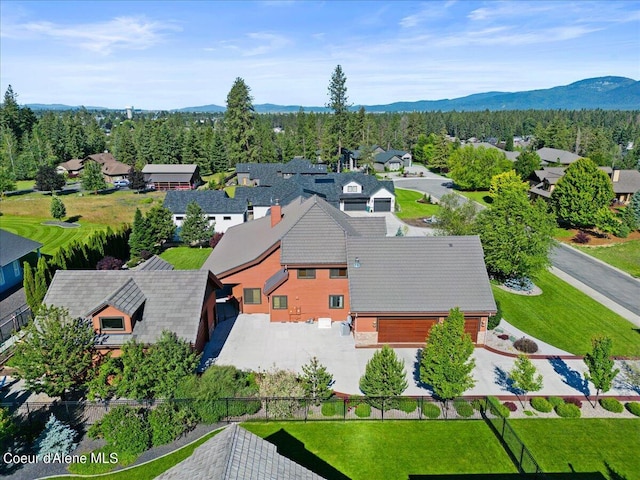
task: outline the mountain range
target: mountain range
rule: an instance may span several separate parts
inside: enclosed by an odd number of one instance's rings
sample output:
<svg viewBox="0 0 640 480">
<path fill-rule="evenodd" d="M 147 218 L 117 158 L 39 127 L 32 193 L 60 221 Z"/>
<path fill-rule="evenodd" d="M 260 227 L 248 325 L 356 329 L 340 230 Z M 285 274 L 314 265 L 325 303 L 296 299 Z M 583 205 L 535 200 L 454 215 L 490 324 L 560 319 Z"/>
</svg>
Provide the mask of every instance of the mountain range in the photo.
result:
<svg viewBox="0 0 640 480">
<path fill-rule="evenodd" d="M 569 110 L 592 109 L 617 110 L 640 110 L 640 82 L 626 77 L 607 76 L 582 80 L 567 85 L 544 89 L 516 92 L 486 92 L 453 99 L 425 100 L 410 102 L 404 101 L 383 105 L 353 105 L 350 109 L 356 111 L 363 106 L 368 113 L 420 111 L 473 111 L 488 110 L 492 111 L 509 110 L 522 110 L 535 109 L 539 110 L 558 109 Z M 303 108 L 305 112 L 329 112 L 328 107 L 312 106 L 261 104 L 255 104 L 255 111 L 259 113 L 294 113 Z M 224 112 L 226 107 L 211 104 L 171 110 L 175 112 L 204 112 L 209 113 Z M 63 105 L 27 104 L 31 109 L 65 110 L 81 108 Z M 89 110 L 110 110 L 105 108 L 95 107 L 85 107 Z"/>
</svg>

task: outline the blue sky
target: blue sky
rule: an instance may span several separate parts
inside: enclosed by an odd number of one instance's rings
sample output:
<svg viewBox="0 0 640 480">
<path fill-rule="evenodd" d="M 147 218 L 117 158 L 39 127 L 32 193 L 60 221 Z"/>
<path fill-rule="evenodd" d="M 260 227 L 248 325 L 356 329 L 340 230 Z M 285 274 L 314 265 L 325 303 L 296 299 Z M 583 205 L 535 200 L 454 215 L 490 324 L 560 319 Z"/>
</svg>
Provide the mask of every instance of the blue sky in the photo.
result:
<svg viewBox="0 0 640 480">
<path fill-rule="evenodd" d="M 547 88 L 597 76 L 614 75 L 640 79 L 640 1 L 431 1 L 421 2 L 313 1 L 209 2 L 50 1 L 44 2 L 2 0 L 0 8 L 0 87 L 3 93 L 11 83 L 20 103 L 57 103 L 122 108 L 129 105 L 145 109 L 167 109 L 209 104 L 224 105 L 234 79 L 241 76 L 250 87 L 256 104 L 325 105 L 331 72 L 340 63 L 346 75 L 349 101 L 355 104 L 383 104 L 399 101 L 434 100 L 490 91 L 516 91 Z"/>
</svg>

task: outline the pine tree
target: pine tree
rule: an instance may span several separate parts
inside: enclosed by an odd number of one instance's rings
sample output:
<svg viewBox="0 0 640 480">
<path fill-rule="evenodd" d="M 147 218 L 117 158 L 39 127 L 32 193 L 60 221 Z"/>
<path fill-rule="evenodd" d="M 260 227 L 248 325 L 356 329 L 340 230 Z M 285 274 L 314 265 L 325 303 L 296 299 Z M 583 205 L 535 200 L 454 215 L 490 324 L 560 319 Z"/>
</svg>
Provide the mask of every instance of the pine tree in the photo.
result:
<svg viewBox="0 0 640 480">
<path fill-rule="evenodd" d="M 51 215 L 54 219 L 59 220 L 66 216 L 66 208 L 64 204 L 61 199 L 57 196 L 53 196 L 51 201 L 50 210 Z"/>
<path fill-rule="evenodd" d="M 36 312 L 39 305 L 36 301 L 35 282 L 32 266 L 26 261 L 23 264 L 23 283 L 25 294 L 26 302 L 32 312 Z"/>
<path fill-rule="evenodd" d="M 139 192 L 146 188 L 146 183 L 144 175 L 140 170 L 135 169 L 133 166 L 129 171 L 128 175 L 128 179 L 130 183 L 130 188 Z"/>
<path fill-rule="evenodd" d="M 606 336 L 599 336 L 592 339 L 592 350 L 585 355 L 584 361 L 588 368 L 589 372 L 584 375 L 586 380 L 591 381 L 596 388 L 596 403 L 601 392 L 606 392 L 610 390 L 613 380 L 621 370 L 614 368 L 614 361 L 611 357 L 612 339 Z"/>
<path fill-rule="evenodd" d="M 161 247 L 163 244 L 172 239 L 176 230 L 176 226 L 173 222 L 172 212 L 167 208 L 160 205 L 156 205 L 149 210 L 146 215 L 146 219 L 149 225 L 149 233 L 155 245 Z"/>
<path fill-rule="evenodd" d="M 626 208 L 630 210 L 634 220 L 636 229 L 640 229 L 640 192 L 636 192 L 632 197 L 629 204 Z"/>
<path fill-rule="evenodd" d="M 364 374 L 360 379 L 359 386 L 361 391 L 368 397 L 385 397 L 383 398 L 372 398 L 368 401 L 375 407 L 381 409 L 387 409 L 394 408 L 397 404 L 393 397 L 399 396 L 405 391 L 408 386 L 404 362 L 398 358 L 394 350 L 385 344 L 382 349 L 375 352 L 372 357 L 367 363 Z"/>
<path fill-rule="evenodd" d="M 51 455 L 56 454 L 63 455 L 67 455 L 73 451 L 76 446 L 74 439 L 77 433 L 72 428 L 59 420 L 52 413 L 44 429 L 35 442 L 35 452 L 41 459 L 45 455 Z"/>
<path fill-rule="evenodd" d="M 329 135 L 327 148 L 332 148 L 331 153 L 330 161 L 337 161 L 342 153 L 342 148 L 347 147 L 347 132 L 349 119 L 348 102 L 346 82 L 347 79 L 342 69 L 341 65 L 337 65 L 332 74 L 328 89 L 329 101 L 327 105 L 333 112 L 329 126 Z M 338 164 L 338 171 L 340 171 L 340 165 Z"/>
<path fill-rule="evenodd" d="M 200 245 L 210 239 L 213 234 L 214 226 L 209 226 L 209 220 L 200 206 L 196 201 L 192 201 L 187 206 L 185 215 L 180 232 L 180 236 L 183 242 L 192 246 Z"/>
<path fill-rule="evenodd" d="M 539 391 L 543 386 L 543 379 L 542 375 L 538 374 L 536 368 L 526 354 L 520 353 L 515 361 L 514 368 L 509 372 L 509 377 L 513 382 L 513 387 L 525 396 L 529 392 Z M 521 400 L 522 407 L 524 407 L 524 405 Z"/>
<path fill-rule="evenodd" d="M 49 281 L 49 268 L 46 260 L 44 256 L 42 256 L 38 259 L 37 268 L 35 275 L 35 285 L 33 302 L 36 306 L 36 310 L 31 310 L 35 313 L 42 303 L 47 292 Z"/>
<path fill-rule="evenodd" d="M 457 308 L 451 309 L 445 322 L 434 325 L 430 331 L 420 359 L 420 381 L 432 387 L 434 395 L 446 402 L 461 395 L 467 390 L 473 387 L 475 383 L 472 373 L 476 361 L 471 357 L 474 350 L 474 345 L 469 334 L 464 332 L 464 314 Z"/>
<path fill-rule="evenodd" d="M 255 126 L 255 115 L 249 88 L 241 77 L 237 77 L 227 97 L 227 109 L 224 116 L 224 126 L 226 134 L 226 147 L 229 164 L 234 166 L 238 163 L 256 161 Z"/>
<path fill-rule="evenodd" d="M 83 190 L 92 191 L 96 194 L 100 190 L 106 189 L 107 185 L 102 173 L 102 167 L 99 163 L 92 161 L 85 162 L 81 177 Z"/>
<path fill-rule="evenodd" d="M 134 218 L 132 230 L 129 240 L 130 253 L 132 257 L 139 257 L 142 251 L 154 252 L 155 247 L 155 243 L 150 230 L 150 222 L 144 217 L 139 209 L 137 209 Z"/>
<path fill-rule="evenodd" d="M 333 394 L 331 387 L 334 382 L 333 377 L 327 370 L 325 366 L 320 363 L 315 355 L 308 364 L 302 366 L 303 375 L 301 377 L 301 381 L 307 397 L 314 400 L 317 406 L 321 400 L 327 399 Z"/>
</svg>

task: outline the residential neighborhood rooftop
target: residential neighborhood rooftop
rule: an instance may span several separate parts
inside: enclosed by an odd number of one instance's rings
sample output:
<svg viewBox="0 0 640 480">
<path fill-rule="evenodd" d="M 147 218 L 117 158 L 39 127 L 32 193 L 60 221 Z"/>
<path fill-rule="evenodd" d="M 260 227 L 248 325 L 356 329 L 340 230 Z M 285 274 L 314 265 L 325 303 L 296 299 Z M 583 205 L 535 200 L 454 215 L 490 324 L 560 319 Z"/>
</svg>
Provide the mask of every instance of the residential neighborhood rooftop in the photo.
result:
<svg viewBox="0 0 640 480">
<path fill-rule="evenodd" d="M 227 193 L 221 190 L 199 190 L 195 191 L 171 190 L 166 194 L 163 206 L 175 214 L 185 213 L 189 204 L 195 201 L 202 209 L 205 213 L 244 213 L 247 209 L 246 201 L 236 198 L 230 198 Z"/>
<path fill-rule="evenodd" d="M 15 234 L 3 229 L 0 229 L 0 265 L 7 265 L 16 260 L 17 260 L 31 252 L 36 250 L 42 247 L 42 244 L 25 237 Z"/>
</svg>

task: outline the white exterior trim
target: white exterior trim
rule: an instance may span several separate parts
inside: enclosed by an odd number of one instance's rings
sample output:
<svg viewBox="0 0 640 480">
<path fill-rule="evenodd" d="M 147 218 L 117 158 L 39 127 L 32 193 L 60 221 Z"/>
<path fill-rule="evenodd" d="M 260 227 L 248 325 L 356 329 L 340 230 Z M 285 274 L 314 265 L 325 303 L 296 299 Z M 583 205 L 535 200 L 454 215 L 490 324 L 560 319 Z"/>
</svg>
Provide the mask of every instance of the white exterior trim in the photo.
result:
<svg viewBox="0 0 640 480">
<path fill-rule="evenodd" d="M 233 214 L 227 213 L 205 213 L 209 218 L 209 225 L 215 223 L 215 232 L 224 233 L 230 227 L 244 223 L 245 219 L 244 214 L 234 213 Z M 173 214 L 172 216 L 173 222 L 177 227 L 181 227 L 186 214 Z"/>
<path fill-rule="evenodd" d="M 374 199 L 391 199 L 391 212 L 395 212 L 395 196 L 385 188 L 383 187 L 370 196 L 368 203 L 369 211 L 374 211 Z"/>
</svg>

